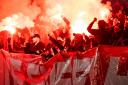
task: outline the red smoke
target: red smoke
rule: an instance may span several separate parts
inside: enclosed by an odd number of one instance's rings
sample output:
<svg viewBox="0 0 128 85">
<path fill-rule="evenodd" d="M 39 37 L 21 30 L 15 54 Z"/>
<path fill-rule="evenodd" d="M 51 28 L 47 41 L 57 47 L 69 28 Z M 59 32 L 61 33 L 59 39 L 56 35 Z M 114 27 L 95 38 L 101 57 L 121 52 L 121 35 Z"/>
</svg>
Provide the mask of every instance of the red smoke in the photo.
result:
<svg viewBox="0 0 128 85">
<path fill-rule="evenodd" d="M 25 16 L 31 17 L 29 18 L 35 22 L 35 24 L 33 32 L 35 32 L 39 33 L 42 37 L 42 39 L 46 41 L 47 35 L 48 34 L 55 30 L 59 28 L 58 26 L 66 26 L 61 18 L 63 16 L 67 17 L 71 22 L 71 29 L 72 29 L 71 33 L 85 33 L 88 35 L 86 28 L 90 22 L 95 17 L 97 17 L 99 19 L 106 19 L 106 18 L 109 13 L 109 9 L 111 9 L 110 3 L 109 5 L 103 4 L 101 4 L 101 0 L 10 0 L 0 0 L 0 8 L 1 12 L 0 16 L 0 20 L 2 20 L 7 17 L 9 17 L 12 15 L 16 14 L 21 13 Z M 96 28 L 96 27 L 97 26 L 93 27 Z"/>
</svg>

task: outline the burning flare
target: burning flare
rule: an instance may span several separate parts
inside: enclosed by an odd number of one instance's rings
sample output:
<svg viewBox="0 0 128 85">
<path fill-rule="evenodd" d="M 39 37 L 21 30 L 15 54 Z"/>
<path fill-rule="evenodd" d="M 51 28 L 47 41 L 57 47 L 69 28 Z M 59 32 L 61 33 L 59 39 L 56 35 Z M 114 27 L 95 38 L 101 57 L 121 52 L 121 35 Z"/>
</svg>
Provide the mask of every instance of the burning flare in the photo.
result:
<svg viewBox="0 0 128 85">
<path fill-rule="evenodd" d="M 47 15 L 50 15 L 49 18 L 52 19 L 53 23 L 58 22 L 58 23 L 62 22 L 62 20 L 60 16 L 64 16 L 63 15 L 69 18 L 71 22 L 71 30 L 72 28 L 71 34 L 76 33 L 84 33 L 89 36 L 90 35 L 87 30 L 87 27 L 91 21 L 92 21 L 94 17 L 98 17 L 96 18 L 101 19 L 107 20 L 107 18 L 110 12 L 111 4 L 112 3 L 103 4 L 102 5 L 101 0 L 62 0 L 60 1 L 56 0 L 52 0 L 52 3 L 51 0 L 47 0 L 47 3 L 49 7 L 47 9 Z M 97 26 L 98 25 L 94 24 L 93 28 L 97 29 Z M 49 3 L 50 3 L 51 3 L 50 5 Z"/>
<path fill-rule="evenodd" d="M 6 30 L 10 32 L 12 34 L 14 34 L 15 33 L 17 28 L 21 29 L 34 27 L 34 23 L 33 20 L 32 20 L 27 16 L 26 16 L 21 13 L 17 13 L 19 14 L 15 14 L 11 16 L 4 18 L 0 24 L 0 28 L 2 28 L 0 30 Z"/>
</svg>

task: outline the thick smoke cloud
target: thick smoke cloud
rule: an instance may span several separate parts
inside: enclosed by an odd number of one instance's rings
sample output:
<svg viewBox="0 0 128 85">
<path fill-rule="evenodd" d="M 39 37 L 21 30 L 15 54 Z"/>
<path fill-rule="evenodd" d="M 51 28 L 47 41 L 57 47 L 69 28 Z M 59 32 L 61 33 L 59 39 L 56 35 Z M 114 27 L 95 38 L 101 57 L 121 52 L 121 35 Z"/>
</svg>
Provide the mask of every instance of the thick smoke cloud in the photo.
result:
<svg viewBox="0 0 128 85">
<path fill-rule="evenodd" d="M 45 13 L 45 7 L 44 9 L 45 2 L 44 4 L 45 0 L 10 0 L 12 1 L 8 0 L 0 0 L 0 13 L 1 11 L 0 18 L 0 30 L 4 30 L 6 26 L 7 27 L 10 27 L 8 28 L 12 27 L 16 29 L 17 28 L 21 28 L 23 29 L 27 27 L 30 28 L 30 27 L 34 27 L 35 22 L 34 21 L 37 17 L 38 16 L 41 14 L 43 14 L 44 11 Z"/>
<path fill-rule="evenodd" d="M 45 38 L 46 38 L 47 34 L 52 32 L 52 31 L 57 29 L 61 22 L 62 23 L 63 23 L 62 16 L 64 16 L 68 18 L 71 22 L 71 26 L 73 30 L 72 32 L 77 32 L 80 30 L 84 32 L 88 32 L 86 30 L 87 25 L 92 21 L 94 17 L 97 17 L 99 19 L 104 19 L 107 14 L 110 12 L 108 12 L 109 8 L 106 12 L 106 5 L 101 4 L 101 0 L 0 0 L 0 9 L 1 13 L 0 16 L 0 20 L 1 22 L 4 18 L 9 17 L 16 14 L 22 14 L 22 15 L 30 17 L 30 19 L 34 21 L 35 25 L 35 27 L 41 35 L 42 36 Z M 103 9 L 103 13 L 102 11 Z"/>
<path fill-rule="evenodd" d="M 38 4 L 31 2 L 34 0 L 0 0 L 0 20 L 1 20 L 6 17 L 10 17 L 8 16 L 19 13 L 23 13 L 25 15 L 30 17 L 31 19 L 35 19 L 38 14 L 39 14 L 41 10 L 39 6 L 36 5 Z"/>
</svg>

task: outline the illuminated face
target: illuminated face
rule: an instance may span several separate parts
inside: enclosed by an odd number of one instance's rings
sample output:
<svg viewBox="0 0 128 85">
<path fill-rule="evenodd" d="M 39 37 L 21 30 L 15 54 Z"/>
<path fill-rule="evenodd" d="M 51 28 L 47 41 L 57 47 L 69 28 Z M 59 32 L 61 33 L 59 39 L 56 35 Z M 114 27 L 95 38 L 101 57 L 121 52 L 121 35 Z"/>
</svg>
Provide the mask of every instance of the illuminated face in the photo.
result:
<svg viewBox="0 0 128 85">
<path fill-rule="evenodd" d="M 37 37 L 35 37 L 32 39 L 33 43 L 37 43 L 40 39 Z"/>
<path fill-rule="evenodd" d="M 116 26 L 119 22 L 119 21 L 116 17 L 113 21 L 113 26 Z"/>
</svg>

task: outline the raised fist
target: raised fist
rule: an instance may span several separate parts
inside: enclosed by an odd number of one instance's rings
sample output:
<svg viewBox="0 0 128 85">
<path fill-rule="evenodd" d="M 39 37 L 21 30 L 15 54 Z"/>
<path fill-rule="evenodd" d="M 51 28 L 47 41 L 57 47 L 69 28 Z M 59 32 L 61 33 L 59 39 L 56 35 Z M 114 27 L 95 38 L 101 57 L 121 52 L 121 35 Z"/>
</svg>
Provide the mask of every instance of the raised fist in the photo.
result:
<svg viewBox="0 0 128 85">
<path fill-rule="evenodd" d="M 94 20 L 94 22 L 97 21 L 97 18 L 94 18 L 93 22 Z"/>
</svg>

